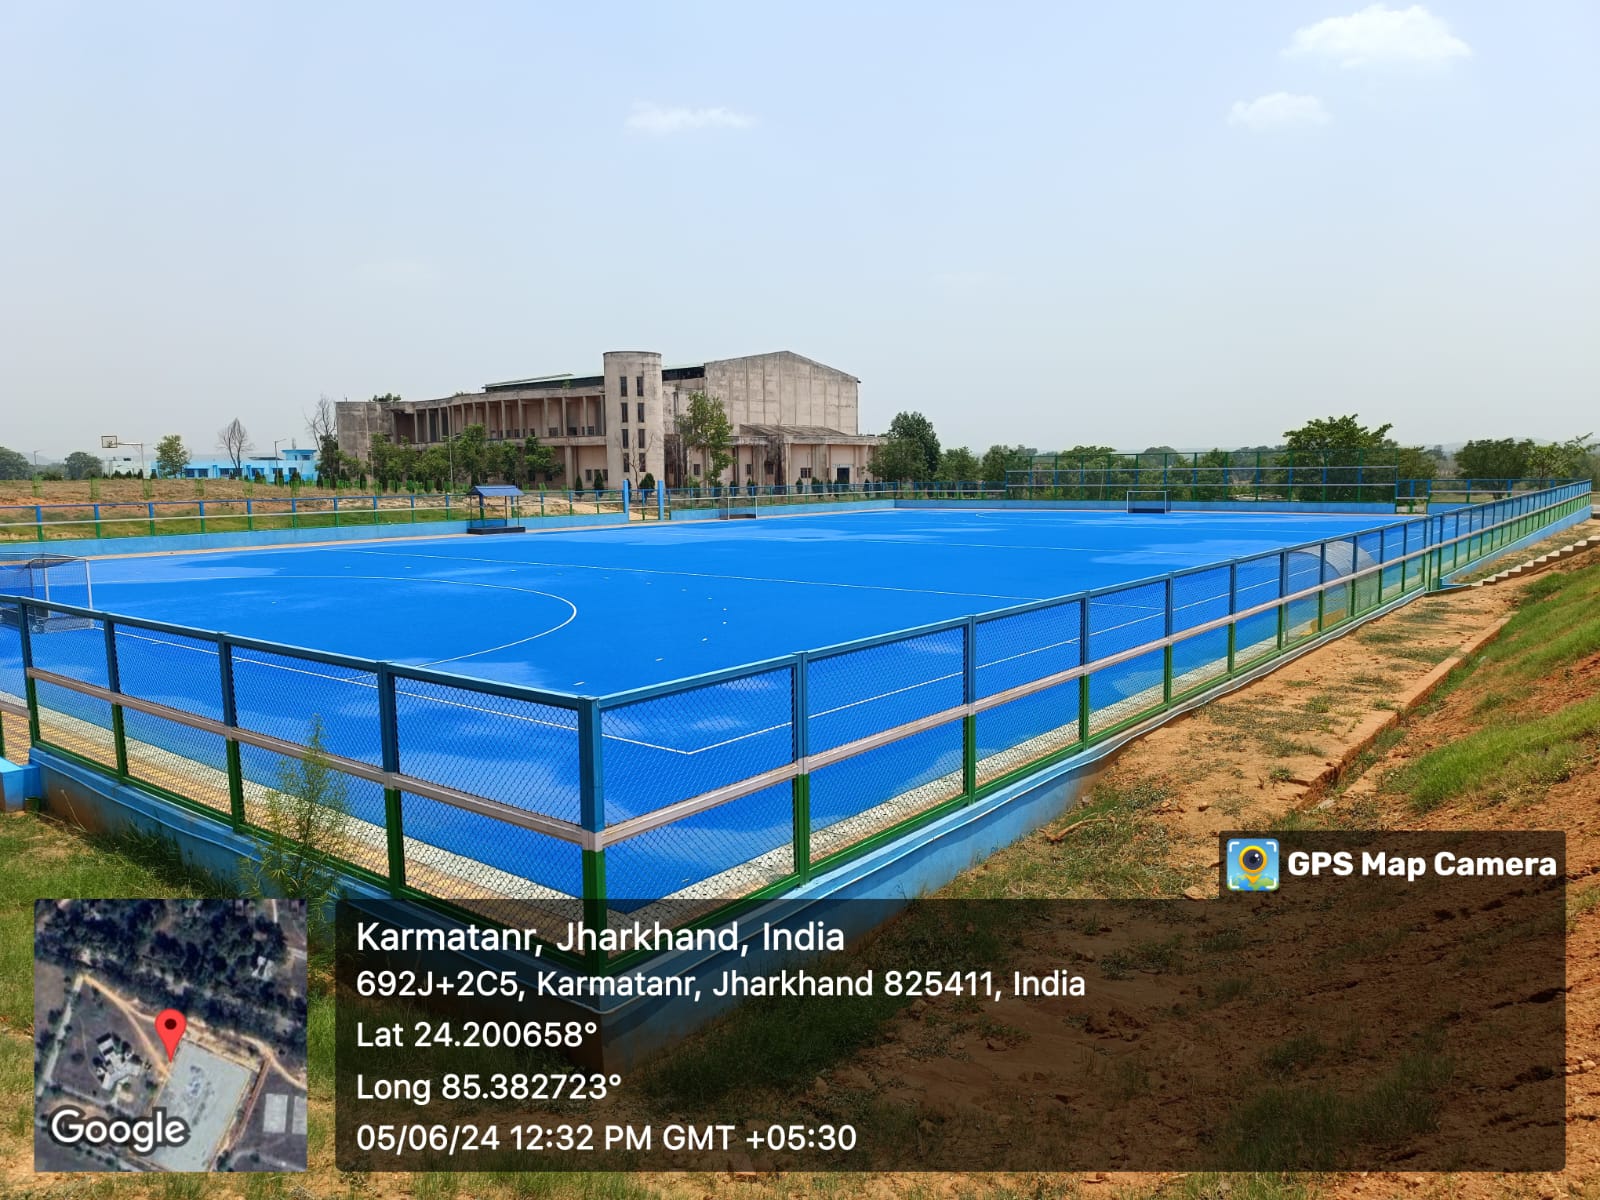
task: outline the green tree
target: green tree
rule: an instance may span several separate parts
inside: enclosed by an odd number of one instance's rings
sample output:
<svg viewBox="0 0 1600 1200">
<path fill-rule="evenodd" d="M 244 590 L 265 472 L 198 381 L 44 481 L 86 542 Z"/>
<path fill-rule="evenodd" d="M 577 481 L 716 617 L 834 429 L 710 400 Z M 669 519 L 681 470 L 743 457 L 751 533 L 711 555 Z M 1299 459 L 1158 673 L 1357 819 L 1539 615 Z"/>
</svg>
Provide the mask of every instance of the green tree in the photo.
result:
<svg viewBox="0 0 1600 1200">
<path fill-rule="evenodd" d="M 163 437 L 158 441 L 155 448 L 156 466 L 160 474 L 167 477 L 181 477 L 191 457 L 179 434 L 171 434 Z"/>
<path fill-rule="evenodd" d="M 721 400 L 696 391 L 689 398 L 687 410 L 676 419 L 677 431 L 684 447 L 700 452 L 706 465 L 706 475 L 709 483 L 719 482 L 723 472 L 734 462 L 730 450 L 733 434 L 732 426 Z"/>
<path fill-rule="evenodd" d="M 489 468 L 489 449 L 485 426 L 480 423 L 466 425 L 451 444 L 449 452 L 453 455 L 453 478 L 464 478 L 469 487 L 485 481 Z"/>
<path fill-rule="evenodd" d="M 931 421 L 919 412 L 903 411 L 895 416 L 890 423 L 886 435 L 888 439 L 910 441 L 918 446 L 921 461 L 917 470 L 904 478 L 920 480 L 930 480 L 936 478 L 941 459 L 940 443 Z"/>
<path fill-rule="evenodd" d="M 1534 445 L 1528 453 L 1526 467 L 1529 475 L 1537 478 L 1566 479 L 1592 477 L 1594 470 L 1593 453 L 1597 446 L 1592 441 L 1592 434 L 1587 433 L 1563 442 Z"/>
<path fill-rule="evenodd" d="M 891 437 L 873 450 L 868 468 L 870 474 L 878 480 L 889 482 L 905 482 L 926 479 L 926 462 L 923 445 L 913 439 L 900 437 Z"/>
<path fill-rule="evenodd" d="M 1397 472 L 1400 480 L 1422 480 L 1436 478 L 1440 472 L 1440 452 L 1436 449 L 1429 449 L 1421 447 L 1400 447 L 1398 451 Z"/>
<path fill-rule="evenodd" d="M 241 881 L 249 896 L 300 899 L 307 901 L 308 922 L 325 929 L 328 907 L 340 891 L 340 862 L 351 859 L 353 835 L 347 780 L 330 766 L 324 747 L 322 719 L 313 715 L 303 757 L 280 765 L 276 787 L 267 793 L 263 805 L 252 817 L 256 830 L 251 834 L 260 858 L 244 860 L 240 868 Z"/>
<path fill-rule="evenodd" d="M 1391 424 L 1369 428 L 1360 424 L 1357 413 L 1345 416 L 1310 420 L 1304 425 L 1284 433 L 1285 449 L 1295 454 L 1298 464 L 1301 455 L 1331 457 L 1353 451 L 1385 448 L 1394 445 L 1387 437 Z"/>
<path fill-rule="evenodd" d="M 1003 485 L 1007 479 L 1007 471 L 1026 470 L 1031 466 L 1032 455 L 1028 448 L 1021 445 L 1011 446 L 997 444 L 991 446 L 984 454 L 980 463 L 980 472 L 983 482 L 992 485 Z"/>
<path fill-rule="evenodd" d="M 336 406 L 332 398 L 323 395 L 306 418 L 306 427 L 318 452 L 315 469 L 319 479 L 335 483 L 347 474 L 350 468 L 358 465 L 340 451 L 337 434 Z"/>
<path fill-rule="evenodd" d="M 70 453 L 66 458 L 64 465 L 67 478 L 77 480 L 102 477 L 103 469 L 101 460 L 93 454 L 80 451 Z"/>
<path fill-rule="evenodd" d="M 1196 469 L 1185 482 L 1181 469 L 1177 467 L 1178 496 L 1183 497 L 1184 482 L 1188 483 L 1188 498 L 1198 500 L 1224 500 L 1230 498 L 1232 456 L 1231 452 L 1215 448 L 1193 458 L 1192 464 Z"/>
<path fill-rule="evenodd" d="M 1507 479 L 1525 477 L 1529 472 L 1529 457 L 1535 445 L 1530 439 L 1504 439 L 1476 439 L 1468 442 L 1455 454 L 1456 472 L 1459 477 L 1471 479 Z"/>
<path fill-rule="evenodd" d="M 976 480 L 979 476 L 979 460 L 968 447 L 963 446 L 944 450 L 940 456 L 938 468 L 934 478 L 941 482 L 959 482 Z"/>
<path fill-rule="evenodd" d="M 0 447 L 0 479 L 7 480 L 27 479 L 31 477 L 32 469 L 25 454 L 5 447 Z"/>
<path fill-rule="evenodd" d="M 1283 434 L 1295 485 L 1293 498 L 1312 501 L 1355 501 L 1380 499 L 1376 485 L 1389 485 L 1391 493 L 1396 478 L 1395 461 L 1398 446 L 1387 436 L 1392 424 L 1368 427 L 1361 424 L 1357 413 L 1344 416 L 1316 419 Z"/>
</svg>

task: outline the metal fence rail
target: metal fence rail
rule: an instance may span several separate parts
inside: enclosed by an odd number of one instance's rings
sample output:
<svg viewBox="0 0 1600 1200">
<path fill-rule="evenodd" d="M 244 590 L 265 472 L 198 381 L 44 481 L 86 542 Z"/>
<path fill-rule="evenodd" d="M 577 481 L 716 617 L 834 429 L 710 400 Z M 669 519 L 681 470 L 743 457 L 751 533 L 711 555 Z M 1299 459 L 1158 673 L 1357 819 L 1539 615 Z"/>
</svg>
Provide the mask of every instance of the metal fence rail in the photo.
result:
<svg viewBox="0 0 1600 1200">
<path fill-rule="evenodd" d="M 699 900 L 702 915 L 794 887 L 822 871 L 1181 703 L 1333 629 L 1428 588 L 1479 559 L 1590 507 L 1586 481 L 1385 525 L 1377 529 L 597 698 L 489 682 L 29 599 L 0 600 L 0 692 L 25 697 L 34 742 L 242 832 L 258 828 L 282 767 L 307 755 L 308 705 L 317 702 L 325 762 L 348 787 L 351 871 L 394 891 L 494 917 L 496 901 L 537 898 L 598 926 L 665 898 Z M 84 618 L 69 630 L 34 632 L 47 612 Z"/>
</svg>

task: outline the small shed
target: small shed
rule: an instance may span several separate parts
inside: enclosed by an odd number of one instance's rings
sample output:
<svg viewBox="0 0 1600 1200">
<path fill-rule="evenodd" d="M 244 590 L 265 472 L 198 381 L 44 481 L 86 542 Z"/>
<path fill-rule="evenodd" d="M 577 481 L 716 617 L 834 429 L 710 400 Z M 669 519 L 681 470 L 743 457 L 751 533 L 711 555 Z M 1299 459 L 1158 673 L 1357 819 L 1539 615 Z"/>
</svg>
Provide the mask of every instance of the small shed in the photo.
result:
<svg viewBox="0 0 1600 1200">
<path fill-rule="evenodd" d="M 520 524 L 516 500 L 524 494 L 521 489 L 513 485 L 476 485 L 468 493 L 478 499 L 479 512 L 476 518 L 469 518 L 467 534 L 496 534 L 525 532 L 524 526 Z"/>
</svg>

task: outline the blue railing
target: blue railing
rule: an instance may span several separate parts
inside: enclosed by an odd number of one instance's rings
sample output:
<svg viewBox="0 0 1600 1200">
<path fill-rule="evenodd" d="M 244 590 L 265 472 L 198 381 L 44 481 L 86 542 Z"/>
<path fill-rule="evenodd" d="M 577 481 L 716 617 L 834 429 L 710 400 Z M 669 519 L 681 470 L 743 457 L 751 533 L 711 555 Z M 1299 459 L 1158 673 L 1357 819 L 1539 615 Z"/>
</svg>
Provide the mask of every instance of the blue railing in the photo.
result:
<svg viewBox="0 0 1600 1200">
<path fill-rule="evenodd" d="M 495 901 L 516 898 L 579 906 L 592 924 L 664 897 L 701 898 L 707 907 L 793 888 L 819 872 L 1100 741 L 1118 735 L 1330 631 L 1422 592 L 1497 551 L 1590 511 L 1586 481 L 1388 524 L 1370 530 L 603 696 L 546 691 L 123 616 L 60 601 L 0 600 L 0 691 L 24 700 L 36 744 L 242 831 L 261 828 L 284 770 L 305 758 L 313 714 L 351 821 L 345 861 L 398 894 L 433 896 L 492 915 Z"/>
</svg>

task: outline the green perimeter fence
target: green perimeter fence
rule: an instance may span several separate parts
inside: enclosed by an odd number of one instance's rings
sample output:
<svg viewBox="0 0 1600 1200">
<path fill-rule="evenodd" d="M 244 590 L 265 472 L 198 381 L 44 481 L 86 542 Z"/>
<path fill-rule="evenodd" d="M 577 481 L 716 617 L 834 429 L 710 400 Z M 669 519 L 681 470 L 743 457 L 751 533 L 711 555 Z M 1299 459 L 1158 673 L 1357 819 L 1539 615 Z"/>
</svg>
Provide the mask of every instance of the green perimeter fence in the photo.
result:
<svg viewBox="0 0 1600 1200">
<path fill-rule="evenodd" d="M 349 791 L 349 872 L 397 894 L 491 921 L 505 900 L 536 901 L 592 927 L 652 918 L 657 900 L 672 899 L 672 920 L 714 921 L 732 906 L 783 893 L 830 869 L 1208 692 L 1329 632 L 1429 588 L 1496 551 L 1590 510 L 1587 480 L 1258 555 L 806 652 L 601 698 L 501 684 L 25 598 L 0 602 L 0 693 L 27 716 L 36 746 L 239 832 L 259 831 L 281 768 L 305 760 L 310 717 L 323 719 L 325 763 Z M 617 969 L 633 960 L 590 956 L 590 969 Z"/>
</svg>

